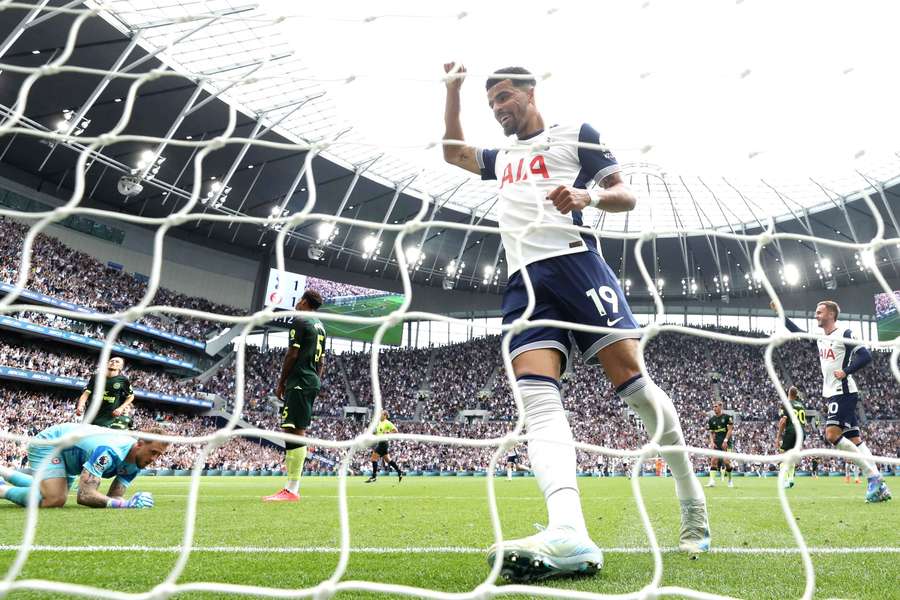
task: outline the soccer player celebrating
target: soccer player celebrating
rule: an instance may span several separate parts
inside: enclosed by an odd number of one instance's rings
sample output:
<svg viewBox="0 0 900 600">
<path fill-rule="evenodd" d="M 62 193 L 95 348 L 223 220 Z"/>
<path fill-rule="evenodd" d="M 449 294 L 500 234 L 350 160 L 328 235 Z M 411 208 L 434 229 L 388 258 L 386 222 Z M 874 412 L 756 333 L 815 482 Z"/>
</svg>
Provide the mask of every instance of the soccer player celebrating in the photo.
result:
<svg viewBox="0 0 900 600">
<path fill-rule="evenodd" d="M 782 405 L 779 409 L 779 419 L 776 437 L 776 449 L 780 452 L 786 452 L 794 448 L 799 434 L 800 442 L 798 447 L 802 447 L 803 439 L 803 430 L 796 432 L 792 421 Z M 791 385 L 788 392 L 788 398 L 794 415 L 802 428 L 806 423 L 806 417 L 805 408 L 799 396 L 799 390 Z M 791 465 L 786 476 L 785 488 L 792 488 L 794 484 L 795 465 Z"/>
<path fill-rule="evenodd" d="M 139 473 L 162 455 L 170 445 L 166 442 L 141 440 L 126 434 L 114 433 L 102 427 L 70 423 L 53 426 L 38 433 L 28 446 L 28 461 L 35 472 L 33 476 L 5 467 L 0 467 L 0 497 L 25 507 L 36 477 L 43 464 L 37 491 L 38 506 L 42 508 L 63 507 L 72 484 L 78 478 L 77 504 L 94 508 L 151 508 L 155 504 L 150 492 L 137 492 L 129 499 L 124 498 L 126 489 Z M 86 429 L 90 434 L 52 456 L 54 447 L 40 441 L 55 440 Z M 113 478 L 105 496 L 98 490 L 101 479 Z M 150 428 L 146 433 L 165 434 L 161 428 Z"/>
<path fill-rule="evenodd" d="M 398 475 L 398 483 L 402 481 L 403 473 L 398 465 L 389 455 L 389 443 L 386 439 L 382 439 L 373 447 L 371 455 L 372 473 L 365 483 L 371 483 L 377 480 L 378 463 L 380 459 L 388 468 L 389 473 L 391 468 L 395 469 Z M 385 436 L 397 432 L 397 428 L 388 419 L 389 416 L 387 411 L 382 411 L 380 422 L 377 424 L 375 432 L 376 436 Z"/>
<path fill-rule="evenodd" d="M 729 451 L 733 450 L 733 416 L 722 411 L 722 401 L 716 401 L 713 406 L 713 415 L 709 417 L 707 425 L 709 431 L 710 449 Z M 728 487 L 734 487 L 732 478 L 733 466 L 729 459 L 720 459 L 712 456 L 711 460 L 710 479 L 707 487 L 715 487 L 715 471 L 718 470 L 722 479 L 723 462 L 728 479 Z"/>
<path fill-rule="evenodd" d="M 104 427 L 110 427 L 119 417 L 127 415 L 134 400 L 134 393 L 129 379 L 122 374 L 124 367 L 124 359 L 118 356 L 110 358 L 107 364 L 106 380 L 101 403 L 98 412 L 90 423 Z M 76 413 L 79 417 L 84 414 L 86 405 L 93 391 L 96 379 L 96 373 L 90 377 L 77 402 Z"/>
<path fill-rule="evenodd" d="M 312 420 L 313 405 L 321 386 L 321 378 L 324 372 L 324 355 L 326 332 L 321 322 L 313 316 L 302 316 L 294 320 L 289 331 L 289 346 L 284 359 L 281 375 L 276 388 L 276 394 L 284 403 L 281 415 L 281 428 L 285 433 L 304 436 Z M 288 480 L 285 488 L 274 494 L 262 498 L 266 502 L 299 502 L 300 481 L 308 448 L 303 444 L 285 441 L 285 460 Z M 307 289 L 295 307 L 297 311 L 314 312 L 322 305 L 322 297 L 316 290 Z"/>
<path fill-rule="evenodd" d="M 637 339 L 641 336 L 616 276 L 601 257 L 593 231 L 575 229 L 583 224 L 583 210 L 589 206 L 608 212 L 630 211 L 637 199 L 619 174 L 620 167 L 593 127 L 585 123 L 547 126 L 534 101 L 536 80 L 526 69 L 515 67 L 501 70 L 486 81 L 487 101 L 504 134 L 514 137 L 512 150 L 481 149 L 465 145 L 460 118 L 460 91 L 466 68 L 449 63 L 444 65 L 445 72 L 455 74 L 446 80 L 445 132 L 444 161 L 498 183 L 500 232 L 507 259 L 509 280 L 502 303 L 504 325 L 519 320 L 528 302 L 523 272 L 527 271 L 537 301 L 531 319 L 552 319 L 608 328 L 613 331 L 590 333 L 547 327 L 532 327 L 511 337 L 510 349 L 514 373 L 523 402 L 525 425 L 530 436 L 555 442 L 531 440 L 527 445 L 531 466 L 548 507 L 549 525 L 542 533 L 504 543 L 502 574 L 512 581 L 527 581 L 568 574 L 594 574 L 603 564 L 602 550 L 590 539 L 583 516 L 576 477 L 576 454 L 572 434 L 561 400 L 559 379 L 570 356 L 570 333 L 588 364 L 601 364 L 620 398 L 640 416 L 648 433 L 657 429 L 656 409 L 660 411 L 661 446 L 684 446 L 680 423 L 671 398 L 640 371 Z M 681 548 L 692 553 L 709 548 L 709 531 L 703 490 L 684 451 L 671 451 L 664 454 L 674 476 L 682 513 Z M 542 226 L 524 235 L 511 231 L 537 222 Z M 488 554 L 489 563 L 497 558 L 493 547 Z"/>
<path fill-rule="evenodd" d="M 851 375 L 872 362 L 872 356 L 868 349 L 851 342 L 854 338 L 852 330 L 838 326 L 837 321 L 841 309 L 835 301 L 825 300 L 817 304 L 814 317 L 827 338 L 816 340 L 823 377 L 823 395 L 827 403 L 825 438 L 838 449 L 853 453 L 855 462 L 867 476 L 868 482 L 865 498 L 868 503 L 884 501 L 891 499 L 891 493 L 882 479 L 871 453 L 862 439 L 858 424 L 857 411 L 858 396 L 856 381 Z M 785 317 L 785 324 L 788 330 L 794 332 L 804 332 L 792 321 Z M 774 302 L 769 306 L 774 310 Z"/>
</svg>

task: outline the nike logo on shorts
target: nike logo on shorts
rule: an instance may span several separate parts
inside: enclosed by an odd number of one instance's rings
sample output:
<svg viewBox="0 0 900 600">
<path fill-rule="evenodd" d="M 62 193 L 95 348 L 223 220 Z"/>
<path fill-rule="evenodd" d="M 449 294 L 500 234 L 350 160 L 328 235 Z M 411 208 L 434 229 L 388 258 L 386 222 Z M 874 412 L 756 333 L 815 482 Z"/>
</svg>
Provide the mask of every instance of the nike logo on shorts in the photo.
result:
<svg viewBox="0 0 900 600">
<path fill-rule="evenodd" d="M 607 324 L 608 327 L 612 327 L 616 325 L 619 321 L 620 321 L 625 317 L 620 317 L 618 318 L 613 320 L 609 320 Z"/>
</svg>

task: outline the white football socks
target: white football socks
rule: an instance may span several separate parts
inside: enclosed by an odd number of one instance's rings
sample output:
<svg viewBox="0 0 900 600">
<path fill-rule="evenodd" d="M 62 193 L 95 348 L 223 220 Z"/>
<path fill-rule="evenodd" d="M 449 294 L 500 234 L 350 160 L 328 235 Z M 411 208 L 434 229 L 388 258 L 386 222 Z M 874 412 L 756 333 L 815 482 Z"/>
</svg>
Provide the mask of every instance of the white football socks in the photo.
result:
<svg viewBox="0 0 900 600">
<path fill-rule="evenodd" d="M 860 457 L 852 459 L 860 468 L 867 477 L 879 476 L 880 474 L 871 454 L 864 441 L 858 446 L 843 436 L 835 446 L 837 449 L 857 453 Z"/>
<path fill-rule="evenodd" d="M 573 528 L 577 533 L 587 534 L 576 478 L 576 452 L 574 446 L 537 440 L 528 440 L 528 454 L 533 472 L 546 501 L 550 528 L 563 526 Z M 570 442 L 574 440 L 562 404 L 559 387 L 555 380 L 545 377 L 528 375 L 518 379 L 517 383 L 522 395 L 525 413 L 527 434 L 562 442 Z"/>
<path fill-rule="evenodd" d="M 676 410 L 669 396 L 647 377 L 639 375 L 617 388 L 616 392 L 629 407 L 636 412 L 643 422 L 648 436 L 652 437 L 658 425 L 654 405 L 658 403 L 663 420 L 661 437 L 659 441 L 659 446 L 686 446 Z M 704 500 L 703 488 L 695 474 L 688 454 L 676 451 L 661 452 L 668 465 L 675 480 L 677 497 L 681 500 Z"/>
</svg>

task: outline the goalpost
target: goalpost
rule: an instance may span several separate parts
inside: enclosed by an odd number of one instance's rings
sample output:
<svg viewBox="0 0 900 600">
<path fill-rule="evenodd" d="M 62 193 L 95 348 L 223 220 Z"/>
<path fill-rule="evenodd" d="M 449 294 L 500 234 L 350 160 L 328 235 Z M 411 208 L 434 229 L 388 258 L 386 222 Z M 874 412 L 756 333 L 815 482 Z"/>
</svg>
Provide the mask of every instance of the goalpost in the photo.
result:
<svg viewBox="0 0 900 600">
<path fill-rule="evenodd" d="M 99 71 L 68 64 L 83 25 L 103 13 L 105 4 L 98 1 L 85 8 L 75 1 L 53 8 L 44 0 L 33 3 L 0 2 L 0 10 L 21 12 L 21 24 L 0 47 L 0 69 L 25 75 L 14 106 L 4 109 L 0 137 L 29 136 L 54 144 L 64 144 L 78 151 L 74 188 L 67 202 L 54 210 L 37 213 L 0 209 L 2 217 L 35 221 L 25 238 L 15 290 L 0 300 L 0 314 L 24 310 L 45 312 L 75 319 L 116 319 L 100 355 L 99 364 L 105 364 L 124 325 L 150 314 L 169 314 L 208 319 L 241 328 L 236 343 L 236 393 L 233 419 L 213 434 L 197 437 L 140 435 L 181 444 L 205 444 L 192 469 L 183 536 L 177 561 L 164 581 L 145 594 L 131 594 L 70 583 L 18 579 L 34 543 L 39 514 L 34 501 L 28 506 L 22 542 L 0 585 L 0 594 L 23 589 L 97 598 L 163 598 L 182 592 L 220 592 L 238 595 L 327 598 L 338 592 L 358 590 L 438 598 L 487 598 L 514 593 L 560 598 L 617 598 L 622 597 L 523 585 L 497 585 L 502 561 L 497 561 L 478 587 L 460 595 L 371 581 L 344 581 L 352 550 L 346 485 L 351 455 L 376 443 L 374 432 L 383 404 L 379 382 L 378 356 L 386 330 L 408 320 L 460 321 L 434 313 L 409 310 L 413 295 L 405 238 L 435 227 L 496 234 L 496 227 L 434 219 L 429 201 L 421 200 L 417 213 L 405 223 L 371 222 L 318 211 L 318 189 L 313 160 L 341 141 L 336 137 L 316 142 L 276 142 L 262 138 L 261 132 L 277 127 L 280 116 L 259 123 L 250 136 L 236 136 L 237 108 L 229 104 L 227 124 L 221 133 L 207 140 L 174 139 L 171 135 L 137 135 L 126 133 L 140 88 L 160 78 L 197 78 L 197 90 L 215 83 L 216 89 L 263 85 L 266 64 L 251 65 L 239 77 L 227 72 L 204 75 L 167 67 L 144 71 L 126 63 L 127 54 L 111 69 Z M 394 249 L 405 296 L 402 305 L 387 317 L 362 317 L 333 314 L 318 314 L 322 321 L 378 326 L 372 345 L 370 365 L 374 406 L 368 428 L 353 440 L 341 441 L 299 438 L 278 432 L 236 428 L 244 404 L 245 337 L 254 327 L 271 321 L 275 313 L 270 307 L 242 317 L 150 304 L 160 285 L 163 246 L 170 228 L 197 221 L 252 224 L 278 231 L 274 249 L 278 268 L 285 271 L 285 244 L 291 230 L 303 224 L 318 221 L 395 234 Z M 193 547 L 201 470 L 208 455 L 218 446 L 236 436 L 267 437 L 344 450 L 337 481 L 340 522 L 340 552 L 337 566 L 329 579 L 303 590 L 209 582 L 179 583 Z M 152 270 L 142 301 L 119 313 L 91 315 L 19 302 L 22 289 L 27 288 L 36 235 L 71 215 L 86 215 L 155 227 Z M 152 182 L 175 194 L 181 194 L 185 204 L 166 217 L 154 218 L 81 206 L 87 190 L 88 162 L 104 161 L 103 149 L 114 142 L 139 142 L 155 148 L 127 182 L 127 192 L 152 181 L 163 147 L 175 145 L 195 150 L 191 193 L 187 194 L 165 182 Z M 223 197 L 228 180 L 210 198 L 202 196 L 204 158 L 227 145 L 307 152 L 304 163 L 278 214 L 254 218 L 226 206 Z M 26 117 L 30 91 L 39 78 L 68 73 L 130 81 L 118 122 L 107 131 L 89 136 L 78 130 L 95 95 L 59 129 L 53 131 Z M 664 316 L 663 299 L 641 253 L 642 248 L 661 235 L 711 236 L 755 245 L 752 257 L 755 272 L 763 273 L 760 281 L 783 319 L 785 313 L 776 289 L 764 273 L 761 254 L 767 245 L 788 239 L 871 253 L 900 239 L 885 237 L 885 224 L 871 196 L 863 199 L 877 224 L 877 233 L 867 242 L 853 243 L 777 231 L 771 215 L 760 235 L 702 228 L 654 229 L 633 234 L 601 230 L 603 238 L 635 241 L 634 259 L 651 294 L 658 319 Z M 462 439 L 432 435 L 396 434 L 393 439 L 494 449 L 485 481 L 494 539 L 502 548 L 503 538 L 495 490 L 495 473 L 508 448 L 525 441 L 522 398 L 515 383 L 509 349 L 511 335 L 536 326 L 550 326 L 582 331 L 610 331 L 577 323 L 529 320 L 536 302 L 527 269 L 522 271 L 529 302 L 522 318 L 504 329 L 501 349 L 504 367 L 519 415 L 511 432 L 496 439 Z M 673 447 L 659 447 L 663 418 L 658 414 L 659 429 L 650 433 L 649 443 L 632 450 L 619 450 L 583 443 L 573 444 L 584 452 L 632 460 L 631 488 L 653 559 L 653 576 L 646 586 L 628 596 L 653 597 L 670 594 L 694 598 L 720 598 L 714 594 L 662 584 L 662 553 L 640 489 L 640 464 Z M 641 371 L 647 373 L 642 354 L 650 340 L 666 331 L 764 348 L 766 369 L 796 430 L 801 430 L 773 364 L 773 351 L 791 339 L 821 339 L 822 335 L 778 333 L 759 339 L 652 322 L 643 329 Z M 73 20 L 66 45 L 41 67 L 25 67 L 2 60 L 21 34 L 34 24 L 64 14 Z M 807 456 L 851 457 L 851 453 L 826 449 L 794 449 L 782 455 L 754 455 L 691 447 L 682 450 L 691 454 L 769 464 L 795 464 Z M 812 598 L 816 576 L 804 537 L 796 523 L 784 486 L 785 469 L 781 469 L 776 483 L 781 508 L 803 561 L 805 584 L 803 598 Z M 160 57 L 196 30 L 213 22 L 239 24 L 248 17 L 237 10 L 199 11 L 176 22 L 182 28 L 160 52 Z M 539 226 L 544 204 L 536 192 L 538 214 L 534 222 L 511 232 L 518 243 L 507 252 L 521 253 L 521 241 Z M 301 209 L 284 214 L 288 200 L 300 183 L 308 187 L 308 198 Z M 891 370 L 900 382 L 900 341 L 866 344 L 892 349 Z M 101 369 L 86 418 L 97 414 L 106 376 Z M 882 291 L 893 292 L 876 264 L 871 270 Z M 0 431 L 0 439 L 27 443 L 29 436 Z M 56 442 L 56 450 L 86 435 L 79 433 Z M 877 457 L 878 463 L 900 465 L 899 458 Z M 137 33 L 130 48 L 141 41 Z M 196 95 L 185 111 L 193 109 Z M 900 302 L 891 294 L 898 312 Z"/>
</svg>

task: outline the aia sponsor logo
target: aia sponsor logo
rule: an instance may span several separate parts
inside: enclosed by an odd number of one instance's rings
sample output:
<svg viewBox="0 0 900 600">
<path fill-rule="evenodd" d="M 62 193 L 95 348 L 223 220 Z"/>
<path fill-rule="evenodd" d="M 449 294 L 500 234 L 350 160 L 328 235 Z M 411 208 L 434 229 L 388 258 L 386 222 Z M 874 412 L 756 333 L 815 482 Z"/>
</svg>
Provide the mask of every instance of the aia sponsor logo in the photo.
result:
<svg viewBox="0 0 900 600">
<path fill-rule="evenodd" d="M 550 178 L 543 155 L 535 155 L 526 166 L 526 157 L 520 158 L 514 170 L 514 163 L 508 163 L 504 169 L 500 184 L 501 189 L 506 183 L 511 184 L 529 180 L 529 175 L 540 176 L 545 179 Z"/>
<path fill-rule="evenodd" d="M 819 348 L 819 353 L 821 358 L 831 360 L 835 360 L 836 356 L 834 350 L 830 348 Z"/>
</svg>

